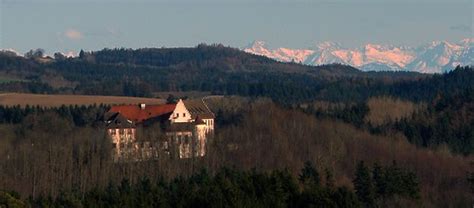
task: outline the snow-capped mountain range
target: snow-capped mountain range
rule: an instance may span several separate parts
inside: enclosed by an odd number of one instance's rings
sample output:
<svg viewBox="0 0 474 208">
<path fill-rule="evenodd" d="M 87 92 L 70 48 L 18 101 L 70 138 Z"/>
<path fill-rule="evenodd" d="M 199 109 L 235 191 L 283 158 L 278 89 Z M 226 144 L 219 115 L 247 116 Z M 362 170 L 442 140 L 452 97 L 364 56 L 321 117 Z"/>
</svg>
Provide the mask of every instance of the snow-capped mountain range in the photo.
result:
<svg viewBox="0 0 474 208">
<path fill-rule="evenodd" d="M 346 48 L 335 42 L 322 42 L 306 49 L 276 48 L 272 48 L 262 41 L 255 41 L 242 50 L 251 53 L 266 56 L 273 59 L 284 62 L 295 62 L 310 65 L 318 65 L 336 63 L 347 64 L 358 68 L 364 71 L 413 71 L 427 73 L 440 73 L 451 70 L 458 65 L 474 65 L 474 38 L 468 38 L 456 43 L 452 43 L 445 41 L 436 41 L 416 47 L 386 45 L 370 44 L 356 48 Z"/>
</svg>

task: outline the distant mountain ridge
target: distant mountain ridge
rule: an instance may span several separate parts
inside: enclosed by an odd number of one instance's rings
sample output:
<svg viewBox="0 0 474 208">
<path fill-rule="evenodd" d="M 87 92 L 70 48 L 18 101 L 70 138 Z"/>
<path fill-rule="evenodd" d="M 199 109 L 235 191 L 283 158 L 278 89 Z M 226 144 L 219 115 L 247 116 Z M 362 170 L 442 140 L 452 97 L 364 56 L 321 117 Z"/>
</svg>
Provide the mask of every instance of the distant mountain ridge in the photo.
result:
<svg viewBox="0 0 474 208">
<path fill-rule="evenodd" d="M 256 41 L 242 49 L 246 52 L 254 54 L 261 55 L 283 62 L 295 62 L 310 65 L 319 65 L 335 63 L 347 64 L 358 68 L 364 71 L 409 71 L 427 73 L 441 73 L 452 70 L 456 65 L 474 65 L 474 38 L 468 38 L 456 43 L 452 43 L 445 41 L 436 41 L 416 47 L 370 44 L 361 47 L 353 48 L 347 48 L 335 42 L 323 42 L 307 49 L 277 48 L 271 48 L 263 41 Z"/>
</svg>

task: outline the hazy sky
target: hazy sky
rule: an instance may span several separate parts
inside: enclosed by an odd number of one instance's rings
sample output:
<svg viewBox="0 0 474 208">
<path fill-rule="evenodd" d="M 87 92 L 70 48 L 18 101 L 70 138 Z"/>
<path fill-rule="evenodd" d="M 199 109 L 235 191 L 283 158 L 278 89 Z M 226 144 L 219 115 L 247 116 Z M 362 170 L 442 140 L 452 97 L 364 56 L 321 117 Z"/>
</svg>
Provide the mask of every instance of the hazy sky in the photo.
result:
<svg viewBox="0 0 474 208">
<path fill-rule="evenodd" d="M 317 42 L 326 41 L 337 41 L 349 47 L 358 46 L 369 42 L 378 43 L 417 45 L 435 40 L 459 41 L 464 38 L 473 37 L 474 8 L 472 0 L 329 0 L 325 1 L 315 0 L 156 0 L 96 0 L 0 0 L 0 48 L 12 48 L 22 53 L 32 48 L 44 48 L 48 54 L 60 51 L 96 50 L 104 48 L 127 47 L 127 48 L 193 46 L 199 43 L 220 43 L 239 48 L 245 46 L 254 40 L 264 40 L 271 45 L 289 47 L 310 47 Z"/>
</svg>

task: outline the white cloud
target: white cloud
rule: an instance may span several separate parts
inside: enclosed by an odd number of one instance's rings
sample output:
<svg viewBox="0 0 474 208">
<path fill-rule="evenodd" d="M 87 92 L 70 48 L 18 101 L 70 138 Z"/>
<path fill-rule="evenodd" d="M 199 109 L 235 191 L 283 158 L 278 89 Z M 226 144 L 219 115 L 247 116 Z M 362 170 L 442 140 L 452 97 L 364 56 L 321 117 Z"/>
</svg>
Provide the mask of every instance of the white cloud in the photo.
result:
<svg viewBox="0 0 474 208">
<path fill-rule="evenodd" d="M 67 38 L 73 40 L 79 40 L 83 38 L 83 34 L 79 31 L 75 29 L 69 29 L 65 31 L 63 35 Z"/>
</svg>

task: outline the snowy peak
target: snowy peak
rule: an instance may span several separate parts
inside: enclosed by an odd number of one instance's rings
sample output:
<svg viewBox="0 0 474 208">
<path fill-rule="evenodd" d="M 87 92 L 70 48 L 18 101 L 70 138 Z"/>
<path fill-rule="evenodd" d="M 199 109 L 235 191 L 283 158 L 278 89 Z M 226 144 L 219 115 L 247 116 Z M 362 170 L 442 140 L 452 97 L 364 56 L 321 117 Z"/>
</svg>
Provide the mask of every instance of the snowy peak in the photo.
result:
<svg viewBox="0 0 474 208">
<path fill-rule="evenodd" d="M 457 65 L 474 65 L 474 38 L 467 38 L 456 43 L 452 43 L 445 41 L 436 41 L 417 47 L 398 46 L 375 44 L 370 43 L 358 48 L 346 48 L 337 43 L 329 41 L 318 43 L 309 49 L 302 49 L 280 48 L 271 49 L 262 41 L 256 41 L 249 47 L 244 48 L 244 51 L 255 54 L 266 56 L 270 58 L 285 62 L 298 62 L 310 65 L 317 65 L 333 63 L 340 63 L 354 66 L 366 71 L 379 70 L 398 70 L 415 71 L 427 73 L 439 73 L 452 69 Z"/>
<path fill-rule="evenodd" d="M 273 55 L 273 52 L 269 49 L 267 49 L 265 42 L 261 41 L 254 41 L 253 43 L 248 46 L 249 47 L 242 49 L 246 52 L 255 54 L 260 55 L 266 56 L 273 59 L 278 59 L 277 57 Z"/>
<path fill-rule="evenodd" d="M 279 48 L 275 50 L 276 54 L 277 57 L 281 57 L 281 59 L 287 62 L 296 62 L 301 63 L 305 61 L 307 57 L 313 53 L 314 53 L 314 51 L 306 49 L 295 49 L 283 48 Z M 286 59 L 284 58 L 287 57 Z"/>
<path fill-rule="evenodd" d="M 467 38 L 462 40 L 458 43 L 461 45 L 473 45 L 474 43 L 474 38 Z"/>
<path fill-rule="evenodd" d="M 266 42 L 257 40 L 254 41 L 245 48 L 263 48 L 267 47 Z"/>
<path fill-rule="evenodd" d="M 411 62 L 408 66 L 409 69 L 416 71 L 427 73 L 440 73 L 450 68 L 454 68 L 453 63 L 456 63 L 456 65 L 470 65 L 474 63 L 470 62 L 461 62 L 457 61 L 462 53 L 468 46 L 455 44 L 444 41 L 434 41 L 424 47 L 423 46 L 418 49 L 417 58 Z"/>
<path fill-rule="evenodd" d="M 403 68 L 414 59 L 414 54 L 411 52 L 397 47 L 389 46 L 376 45 L 372 44 L 367 44 L 362 52 L 365 57 L 365 61 L 364 65 L 371 63 L 379 63 L 397 67 L 398 68 Z"/>
<path fill-rule="evenodd" d="M 301 63 L 311 54 L 315 52 L 313 50 L 305 49 L 296 49 L 282 48 L 270 49 L 264 41 L 254 41 L 253 43 L 248 46 L 250 47 L 244 48 L 245 53 L 246 52 L 261 55 L 277 60 L 285 62 L 296 62 Z"/>
</svg>

